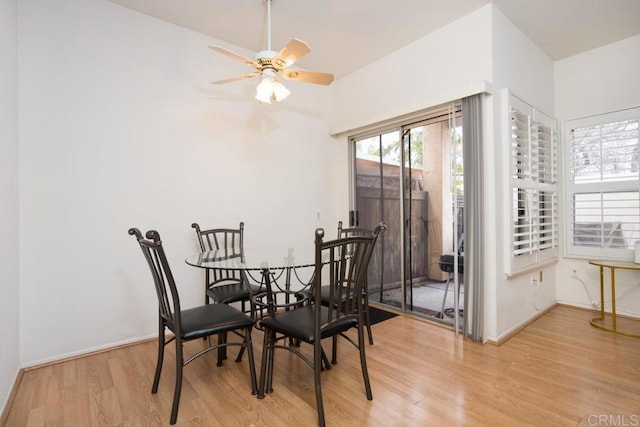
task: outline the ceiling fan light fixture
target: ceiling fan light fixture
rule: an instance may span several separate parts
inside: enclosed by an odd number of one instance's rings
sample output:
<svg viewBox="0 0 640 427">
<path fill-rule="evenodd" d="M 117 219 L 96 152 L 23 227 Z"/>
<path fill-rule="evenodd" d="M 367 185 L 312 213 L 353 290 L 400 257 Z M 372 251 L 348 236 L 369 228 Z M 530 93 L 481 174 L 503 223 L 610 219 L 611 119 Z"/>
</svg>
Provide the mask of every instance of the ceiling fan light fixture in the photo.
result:
<svg viewBox="0 0 640 427">
<path fill-rule="evenodd" d="M 277 102 L 279 102 L 283 100 L 289 96 L 290 92 L 279 80 L 275 79 L 274 78 L 273 87 L 273 95 L 275 98 Z"/>
<path fill-rule="evenodd" d="M 273 95 L 273 83 L 271 77 L 267 76 L 263 76 L 261 81 L 258 85 L 256 91 L 256 98 L 259 102 L 269 104 L 271 103 L 271 99 Z"/>
<path fill-rule="evenodd" d="M 268 75 L 263 75 L 262 79 L 256 90 L 256 99 L 260 102 L 270 104 L 272 100 L 279 102 L 285 99 L 291 92 L 275 77 Z"/>
<path fill-rule="evenodd" d="M 301 70 L 295 70 L 288 68 L 310 52 L 309 46 L 304 42 L 298 39 L 293 39 L 278 52 L 271 50 L 271 5 L 274 0 L 261 0 L 267 5 L 267 49 L 257 53 L 252 60 L 219 46 L 208 46 L 213 50 L 254 68 L 253 72 L 230 78 L 211 82 L 215 84 L 223 84 L 255 77 L 261 76 L 261 80 L 256 89 L 256 98 L 259 102 L 270 104 L 274 101 L 279 102 L 287 98 L 290 92 L 277 78 L 279 73 L 285 79 L 322 85 L 328 85 L 332 83 L 334 78 L 332 74 Z"/>
</svg>

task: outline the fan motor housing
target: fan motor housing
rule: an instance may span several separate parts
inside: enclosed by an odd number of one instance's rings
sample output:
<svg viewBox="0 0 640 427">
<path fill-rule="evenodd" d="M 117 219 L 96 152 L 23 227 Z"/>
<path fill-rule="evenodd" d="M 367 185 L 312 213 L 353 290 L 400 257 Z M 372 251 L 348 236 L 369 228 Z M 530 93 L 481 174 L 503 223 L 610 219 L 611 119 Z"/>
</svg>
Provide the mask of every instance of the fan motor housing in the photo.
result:
<svg viewBox="0 0 640 427">
<path fill-rule="evenodd" d="M 284 68 L 286 64 L 283 60 L 276 61 L 276 63 L 273 63 L 272 60 L 277 54 L 277 52 L 269 50 L 259 51 L 255 56 L 255 61 L 263 68 L 272 68 L 278 70 L 280 70 Z"/>
</svg>

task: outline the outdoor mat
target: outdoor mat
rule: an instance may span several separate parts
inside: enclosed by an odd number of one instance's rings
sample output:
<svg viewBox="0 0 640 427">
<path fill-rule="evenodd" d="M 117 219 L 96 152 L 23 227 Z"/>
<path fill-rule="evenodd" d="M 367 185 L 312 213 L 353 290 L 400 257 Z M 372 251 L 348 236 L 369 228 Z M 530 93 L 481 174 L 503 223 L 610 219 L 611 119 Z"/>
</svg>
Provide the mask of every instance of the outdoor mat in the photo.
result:
<svg viewBox="0 0 640 427">
<path fill-rule="evenodd" d="M 370 306 L 369 309 L 370 319 L 371 325 L 382 322 L 383 321 L 397 316 L 397 314 Z"/>
</svg>

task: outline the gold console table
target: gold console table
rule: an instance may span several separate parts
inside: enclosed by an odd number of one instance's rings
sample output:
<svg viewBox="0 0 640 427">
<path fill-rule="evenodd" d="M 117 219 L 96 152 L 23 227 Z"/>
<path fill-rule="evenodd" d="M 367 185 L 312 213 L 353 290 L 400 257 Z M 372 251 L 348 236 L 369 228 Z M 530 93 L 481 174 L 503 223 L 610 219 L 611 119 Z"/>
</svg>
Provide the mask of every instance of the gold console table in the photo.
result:
<svg viewBox="0 0 640 427">
<path fill-rule="evenodd" d="M 640 271 L 640 264 L 629 261 L 599 260 L 593 260 L 588 263 L 597 266 L 600 268 L 600 316 L 592 319 L 589 324 L 604 330 L 631 337 L 640 338 L 640 335 L 628 332 L 618 330 L 617 325 L 616 305 L 615 286 L 615 269 L 636 270 Z M 611 300 L 611 327 L 605 326 L 605 314 L 604 305 L 605 301 L 604 294 L 604 268 L 610 268 Z"/>
</svg>

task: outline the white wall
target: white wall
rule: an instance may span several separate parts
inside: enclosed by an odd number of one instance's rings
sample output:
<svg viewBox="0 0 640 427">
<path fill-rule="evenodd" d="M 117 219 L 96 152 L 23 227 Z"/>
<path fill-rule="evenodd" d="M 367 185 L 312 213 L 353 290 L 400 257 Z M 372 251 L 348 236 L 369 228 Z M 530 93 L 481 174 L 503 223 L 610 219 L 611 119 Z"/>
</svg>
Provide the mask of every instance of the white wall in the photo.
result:
<svg viewBox="0 0 640 427">
<path fill-rule="evenodd" d="M 333 105 L 331 123 L 332 129 L 341 131 L 374 123 L 425 108 L 452 101 L 471 94 L 486 81 L 490 80 L 491 65 L 490 58 L 491 16 L 489 7 L 484 7 L 426 36 L 335 82 L 335 97 Z"/>
<path fill-rule="evenodd" d="M 312 245 L 316 226 L 334 229 L 338 219 L 346 219 L 348 204 L 346 145 L 330 137 L 324 114 L 330 93 L 325 87 L 289 82 L 292 94 L 283 105 L 258 105 L 253 98 L 257 81 L 238 82 L 224 87 L 213 87 L 208 82 L 246 72 L 245 66 L 206 49 L 212 43 L 225 45 L 250 57 L 252 53 L 150 18 L 102 0 L 23 0 L 19 7 L 21 192 L 20 209 L 20 327 L 22 364 L 29 365 L 155 334 L 157 305 L 148 268 L 133 237 L 127 234 L 128 227 L 155 228 L 160 231 L 186 307 L 202 302 L 202 273 L 184 263 L 184 258 L 198 250 L 191 222 L 206 226 L 236 226 L 241 219 L 246 222 L 246 246 L 270 243 L 285 250 L 290 246 Z"/>
<path fill-rule="evenodd" d="M 640 105 L 640 85 L 637 78 L 640 73 L 640 34 L 578 55 L 555 62 L 555 104 L 556 116 L 561 120 L 573 119 Z"/>
<path fill-rule="evenodd" d="M 578 55 L 555 62 L 555 108 L 558 119 L 562 121 L 636 106 L 640 106 L 640 84 L 637 79 L 640 74 L 640 34 L 636 36 Z M 559 302 L 591 308 L 594 301 L 599 302 L 599 269 L 583 260 L 565 258 L 558 264 L 557 275 L 557 298 Z M 618 271 L 616 275 L 616 306 L 618 313 L 640 317 L 640 275 L 636 272 Z M 577 277 L 572 277 L 574 269 Z M 605 307 L 609 309 L 609 299 Z"/>
<path fill-rule="evenodd" d="M 509 168 L 509 152 L 510 140 L 504 130 L 508 123 L 504 113 L 502 92 L 504 88 L 508 88 L 524 100 L 547 114 L 553 117 L 553 62 L 529 39 L 502 14 L 498 8 L 492 6 L 492 74 L 493 95 L 491 100 L 493 111 L 493 138 L 486 140 L 492 145 L 485 160 L 487 170 L 494 171 L 493 176 L 486 178 L 494 183 L 494 191 L 487 191 L 486 215 L 495 221 L 484 230 L 487 241 L 486 254 L 497 254 L 493 260 L 496 274 L 493 281 L 485 276 L 489 304 L 495 300 L 495 307 L 489 307 L 495 314 L 494 323 L 487 324 L 487 337 L 491 340 L 500 340 L 528 321 L 539 311 L 555 303 L 555 265 L 508 278 L 505 277 L 508 246 L 505 242 L 509 228 L 511 199 Z M 531 284 L 531 275 L 538 277 L 541 270 L 543 279 L 536 291 Z M 485 257 L 485 264 L 489 264 L 493 257 Z M 493 266 L 485 265 L 490 271 Z"/>
<path fill-rule="evenodd" d="M 18 204 L 18 93 L 17 18 L 17 0 L 0 0 L 0 75 L 0 237 L 0 270 L 2 277 L 0 284 L 0 357 L 0 413 L 2 413 L 18 371 L 19 363 L 19 324 L 18 311 L 19 303 L 18 232 L 19 217 Z"/>
</svg>

